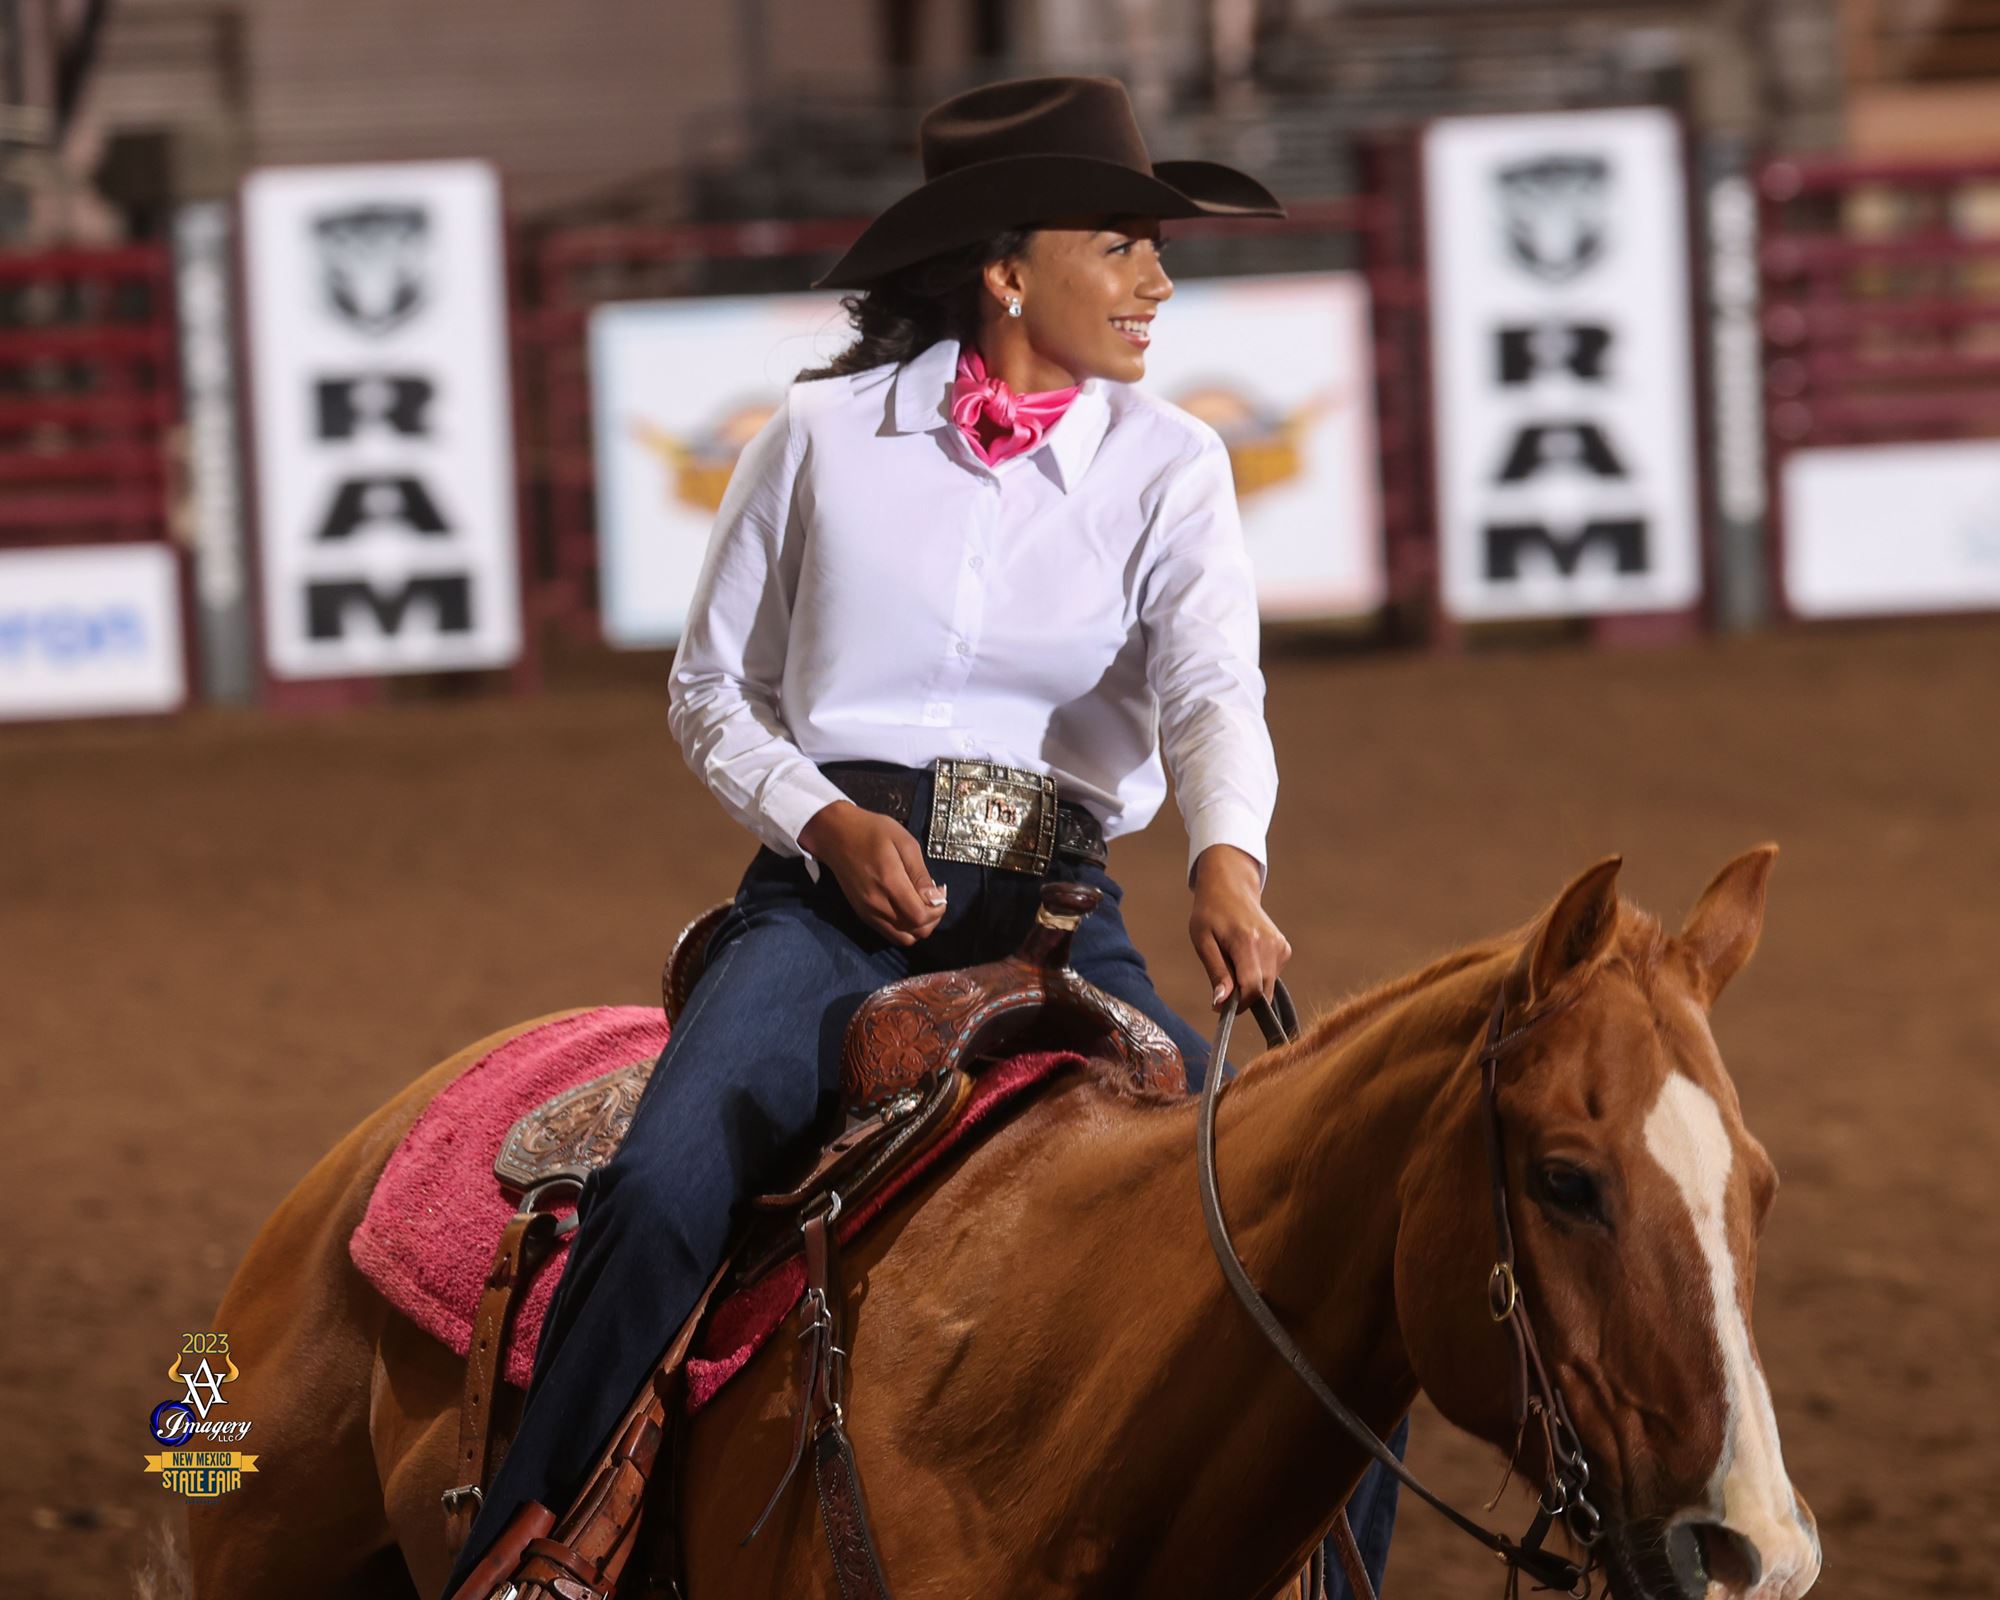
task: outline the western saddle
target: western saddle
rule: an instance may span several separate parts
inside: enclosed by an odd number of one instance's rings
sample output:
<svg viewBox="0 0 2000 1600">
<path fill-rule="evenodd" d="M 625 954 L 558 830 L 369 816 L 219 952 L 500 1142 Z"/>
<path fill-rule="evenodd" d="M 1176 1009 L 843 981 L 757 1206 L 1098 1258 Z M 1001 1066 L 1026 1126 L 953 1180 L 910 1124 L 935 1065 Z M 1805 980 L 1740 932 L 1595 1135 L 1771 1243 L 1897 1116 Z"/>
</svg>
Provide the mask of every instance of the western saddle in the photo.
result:
<svg viewBox="0 0 2000 1600">
<path fill-rule="evenodd" d="M 521 1508 L 452 1600 L 600 1600 L 681 1595 L 675 1498 L 655 1495 L 651 1484 L 680 1408 L 683 1363 L 708 1307 L 802 1248 L 808 1271 L 802 1337 L 808 1351 L 792 1458 L 766 1516 L 811 1448 L 829 1542 L 843 1595 L 886 1600 L 887 1586 L 875 1553 L 839 1403 L 845 1356 L 833 1223 L 843 1208 L 860 1204 L 945 1132 L 969 1097 L 975 1075 L 998 1055 L 1056 1046 L 1116 1062 L 1140 1085 L 1179 1091 L 1186 1085 L 1180 1052 L 1152 1020 L 1082 979 L 1068 964 L 1073 932 L 1099 901 L 1099 891 L 1077 884 L 1048 884 L 1022 947 L 1003 961 L 898 980 L 865 999 L 843 1040 L 844 1125 L 794 1185 L 756 1200 L 743 1235 L 627 1411 L 573 1506 L 561 1517 L 537 1503 Z M 520 1205 L 500 1238 L 474 1324 L 461 1414 L 460 1485 L 443 1496 L 451 1547 L 462 1548 L 499 1455 L 492 1411 L 512 1317 L 524 1290 L 574 1217 L 559 1224 L 552 1208 L 609 1159 L 627 1129 L 654 1062 L 643 1059 L 560 1094 L 521 1119 L 503 1141 L 494 1172 Z M 694 919 L 678 937 L 663 974 L 663 1004 L 671 1025 L 694 988 L 725 903 Z M 663 1514 L 640 1522 L 649 1498 Z M 669 1480 L 675 1451 L 664 1451 Z"/>
</svg>

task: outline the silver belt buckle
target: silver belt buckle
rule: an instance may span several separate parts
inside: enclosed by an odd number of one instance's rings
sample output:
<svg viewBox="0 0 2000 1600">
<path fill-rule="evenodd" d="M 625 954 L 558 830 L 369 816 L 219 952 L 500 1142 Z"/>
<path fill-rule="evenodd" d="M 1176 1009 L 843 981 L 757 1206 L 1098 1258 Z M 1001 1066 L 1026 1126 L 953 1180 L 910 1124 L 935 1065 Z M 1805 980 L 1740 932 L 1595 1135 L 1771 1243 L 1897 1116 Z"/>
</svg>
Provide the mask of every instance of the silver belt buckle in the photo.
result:
<svg viewBox="0 0 2000 1600">
<path fill-rule="evenodd" d="M 933 858 L 1046 875 L 1054 854 L 1057 819 L 1056 783 L 1052 776 L 982 761 L 939 757 L 934 764 L 934 788 L 926 849 Z"/>
</svg>

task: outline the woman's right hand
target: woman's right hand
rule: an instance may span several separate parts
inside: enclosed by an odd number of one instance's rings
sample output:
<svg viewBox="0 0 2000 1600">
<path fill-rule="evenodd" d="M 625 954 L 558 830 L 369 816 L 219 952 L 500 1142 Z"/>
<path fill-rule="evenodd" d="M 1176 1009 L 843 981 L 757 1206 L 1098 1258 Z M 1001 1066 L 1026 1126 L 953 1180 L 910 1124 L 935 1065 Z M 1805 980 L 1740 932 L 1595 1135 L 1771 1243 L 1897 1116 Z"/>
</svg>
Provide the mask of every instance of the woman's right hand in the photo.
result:
<svg viewBox="0 0 2000 1600">
<path fill-rule="evenodd" d="M 946 891 L 931 879 L 921 847 L 909 830 L 892 818 L 866 810 L 849 800 L 830 802 L 813 816 L 798 836 L 799 845 L 834 874 L 848 902 L 860 919 L 891 942 L 907 947 L 932 933 L 944 915 Z"/>
</svg>

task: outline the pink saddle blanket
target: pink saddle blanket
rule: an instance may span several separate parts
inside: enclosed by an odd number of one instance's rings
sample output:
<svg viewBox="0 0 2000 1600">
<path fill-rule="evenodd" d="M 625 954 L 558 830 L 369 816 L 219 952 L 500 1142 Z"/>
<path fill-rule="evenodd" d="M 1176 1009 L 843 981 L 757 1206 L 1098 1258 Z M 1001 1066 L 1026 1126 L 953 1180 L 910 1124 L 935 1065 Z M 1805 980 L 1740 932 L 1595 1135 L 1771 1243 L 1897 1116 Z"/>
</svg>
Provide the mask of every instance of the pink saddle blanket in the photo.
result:
<svg viewBox="0 0 2000 1600">
<path fill-rule="evenodd" d="M 662 1050 L 669 1030 L 657 1008 L 606 1006 L 543 1024 L 511 1039 L 474 1063 L 435 1097 L 390 1156 L 348 1248 L 355 1265 L 394 1308 L 461 1357 L 465 1355 L 493 1251 L 515 1207 L 491 1169 L 505 1135 L 518 1119 L 554 1095 Z M 804 1265 L 795 1256 L 712 1313 L 698 1355 L 688 1361 L 688 1408 L 699 1410 L 781 1325 L 804 1291 Z M 837 1234 L 846 1241 L 1000 1103 L 1061 1067 L 1082 1062 L 1074 1052 L 1050 1051 L 1021 1055 L 988 1069 L 977 1081 L 971 1100 L 947 1135 L 868 1202 L 843 1218 Z M 566 1238 L 539 1271 L 518 1307 L 503 1367 L 504 1381 L 526 1387 L 540 1330 L 567 1254 Z M 662 1345 L 674 1329 L 661 1329 Z"/>
</svg>

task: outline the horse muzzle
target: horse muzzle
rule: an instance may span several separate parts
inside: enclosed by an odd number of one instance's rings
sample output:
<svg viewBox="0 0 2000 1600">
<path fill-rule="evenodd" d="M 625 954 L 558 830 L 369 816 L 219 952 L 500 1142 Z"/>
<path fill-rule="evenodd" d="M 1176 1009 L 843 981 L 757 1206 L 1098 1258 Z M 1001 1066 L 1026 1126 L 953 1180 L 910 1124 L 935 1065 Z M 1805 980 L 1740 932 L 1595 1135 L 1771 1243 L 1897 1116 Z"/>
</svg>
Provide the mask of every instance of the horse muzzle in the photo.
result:
<svg viewBox="0 0 2000 1600">
<path fill-rule="evenodd" d="M 1804 1595 L 1820 1574 L 1817 1548 L 1806 1568 L 1767 1572 L 1767 1564 L 1756 1544 L 1739 1532 L 1714 1521 L 1686 1520 L 1672 1523 L 1651 1520 L 1610 1525 L 1598 1549 L 1615 1600 L 1788 1600 Z"/>
</svg>

